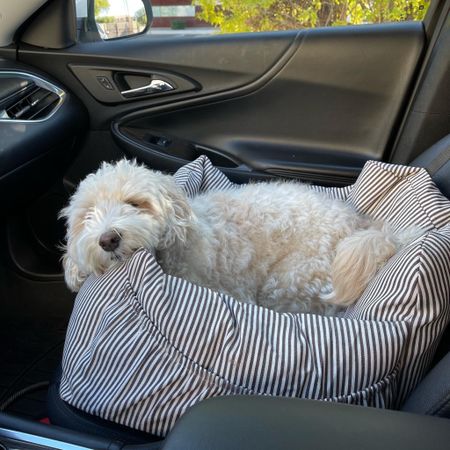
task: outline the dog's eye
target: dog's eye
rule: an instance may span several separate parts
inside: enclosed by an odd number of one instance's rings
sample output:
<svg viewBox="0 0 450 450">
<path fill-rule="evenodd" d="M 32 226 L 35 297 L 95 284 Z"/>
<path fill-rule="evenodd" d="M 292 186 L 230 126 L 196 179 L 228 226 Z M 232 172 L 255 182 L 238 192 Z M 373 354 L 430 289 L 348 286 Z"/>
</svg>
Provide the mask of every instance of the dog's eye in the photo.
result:
<svg viewBox="0 0 450 450">
<path fill-rule="evenodd" d="M 129 199 L 125 201 L 125 203 L 139 210 L 140 212 L 145 213 L 152 213 L 153 209 L 152 205 L 150 202 L 143 199 L 133 200 L 135 199 Z"/>
<path fill-rule="evenodd" d="M 140 208 L 140 204 L 134 201 L 130 200 L 126 201 L 127 204 L 135 208 Z"/>
</svg>

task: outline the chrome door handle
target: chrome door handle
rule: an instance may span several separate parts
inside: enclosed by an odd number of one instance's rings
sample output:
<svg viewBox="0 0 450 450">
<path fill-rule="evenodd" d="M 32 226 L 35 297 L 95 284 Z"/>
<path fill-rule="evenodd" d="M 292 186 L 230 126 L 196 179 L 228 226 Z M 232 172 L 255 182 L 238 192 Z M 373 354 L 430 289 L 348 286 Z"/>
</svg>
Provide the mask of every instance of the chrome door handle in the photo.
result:
<svg viewBox="0 0 450 450">
<path fill-rule="evenodd" d="M 126 97 L 131 97 L 163 92 L 174 90 L 175 88 L 173 85 L 166 81 L 158 79 L 154 79 L 147 85 L 132 89 L 121 91 L 121 94 Z"/>
</svg>

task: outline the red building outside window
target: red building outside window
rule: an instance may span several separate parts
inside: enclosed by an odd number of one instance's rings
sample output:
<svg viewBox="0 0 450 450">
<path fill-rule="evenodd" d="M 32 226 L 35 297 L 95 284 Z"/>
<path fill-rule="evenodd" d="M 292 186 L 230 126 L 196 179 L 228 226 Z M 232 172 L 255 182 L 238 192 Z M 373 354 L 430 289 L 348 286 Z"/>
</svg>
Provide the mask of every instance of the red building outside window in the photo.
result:
<svg viewBox="0 0 450 450">
<path fill-rule="evenodd" d="M 195 15 L 199 7 L 192 4 L 192 0 L 152 0 L 153 19 L 152 26 L 152 31 L 159 28 L 164 29 L 173 29 L 171 30 L 182 29 L 203 28 L 204 33 L 208 31 L 213 32 L 214 30 L 210 24 L 196 18 Z"/>
</svg>

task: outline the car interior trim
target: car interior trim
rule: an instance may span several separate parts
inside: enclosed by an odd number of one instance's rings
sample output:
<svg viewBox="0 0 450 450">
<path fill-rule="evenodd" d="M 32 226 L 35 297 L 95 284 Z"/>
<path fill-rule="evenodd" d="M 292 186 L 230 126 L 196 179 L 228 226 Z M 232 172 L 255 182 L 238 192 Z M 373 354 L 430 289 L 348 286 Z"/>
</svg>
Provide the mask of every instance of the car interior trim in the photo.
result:
<svg viewBox="0 0 450 450">
<path fill-rule="evenodd" d="M 4 428 L 0 428 L 0 437 L 17 440 L 26 443 L 30 443 L 42 446 L 60 450 L 91 450 L 89 448 L 64 442 L 49 438 L 35 435 L 19 431 Z"/>
<path fill-rule="evenodd" d="M 66 94 L 65 91 L 51 83 L 37 76 L 30 73 L 17 71 L 0 71 L 0 78 L 13 77 L 23 78 L 34 82 L 38 86 L 48 90 L 58 95 L 59 99 L 58 101 L 45 117 L 37 119 L 17 119 L 11 118 L 7 115 L 6 110 L 0 110 L 0 122 L 4 121 L 11 122 L 17 122 L 21 123 L 26 122 L 43 122 L 49 119 L 54 115 L 64 102 Z"/>
</svg>

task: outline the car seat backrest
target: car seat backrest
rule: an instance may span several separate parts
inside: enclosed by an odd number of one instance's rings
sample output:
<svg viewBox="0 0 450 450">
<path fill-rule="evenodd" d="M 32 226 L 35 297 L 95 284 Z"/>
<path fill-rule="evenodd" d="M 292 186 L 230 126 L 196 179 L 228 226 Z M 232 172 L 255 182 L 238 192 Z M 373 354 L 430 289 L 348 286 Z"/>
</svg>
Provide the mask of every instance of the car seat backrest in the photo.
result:
<svg viewBox="0 0 450 450">
<path fill-rule="evenodd" d="M 410 163 L 411 166 L 426 168 L 429 173 L 442 193 L 448 198 L 450 198 L 450 134 L 440 140 Z"/>
<path fill-rule="evenodd" d="M 448 325 L 437 351 L 437 363 L 418 386 L 403 405 L 402 410 L 416 413 L 450 418 L 450 328 Z M 410 163 L 411 166 L 422 167 L 426 169 L 432 177 L 438 187 L 447 198 L 450 198 L 450 134 L 439 141 Z"/>
<path fill-rule="evenodd" d="M 427 375 L 409 397 L 403 405 L 402 410 L 409 412 L 428 415 L 450 418 L 450 353 L 447 354 Z"/>
</svg>

